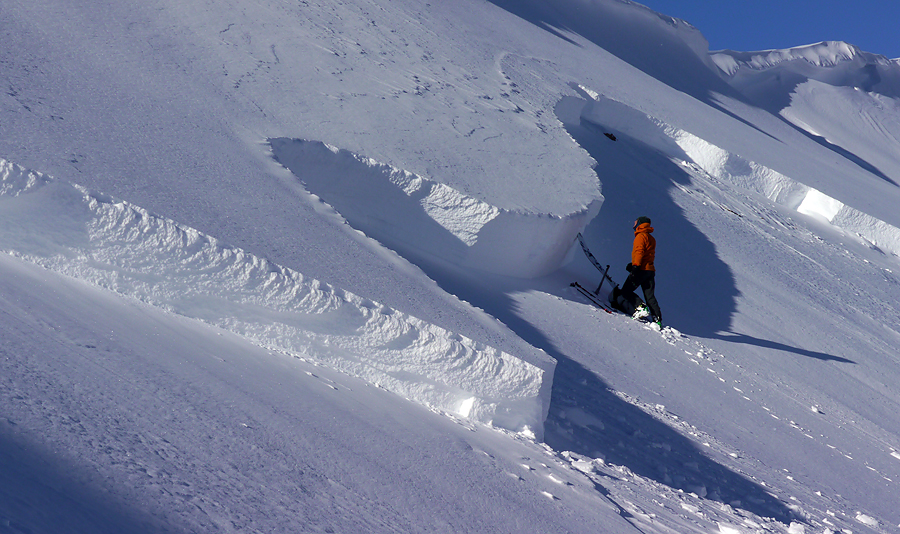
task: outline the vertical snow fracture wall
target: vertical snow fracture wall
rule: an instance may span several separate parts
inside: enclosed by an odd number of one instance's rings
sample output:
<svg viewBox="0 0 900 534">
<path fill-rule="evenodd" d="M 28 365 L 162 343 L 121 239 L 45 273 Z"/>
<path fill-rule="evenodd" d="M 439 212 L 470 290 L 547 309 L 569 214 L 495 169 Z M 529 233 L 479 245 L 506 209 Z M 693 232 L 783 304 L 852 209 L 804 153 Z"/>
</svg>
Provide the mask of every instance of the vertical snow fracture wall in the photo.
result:
<svg viewBox="0 0 900 534">
<path fill-rule="evenodd" d="M 602 199 L 592 201 L 586 209 L 563 215 L 524 213 L 502 209 L 465 194 L 447 185 L 320 142 L 286 138 L 275 138 L 270 140 L 274 158 L 302 181 L 307 190 L 332 206 L 350 225 L 403 255 L 424 253 L 459 267 L 525 278 L 547 275 L 562 265 L 575 237 L 599 212 Z"/>
<path fill-rule="evenodd" d="M 540 361 L 527 361 L 280 266 L 127 203 L 28 170 L 0 159 L 0 251 L 144 302 L 228 330 L 275 351 L 303 356 L 362 379 L 430 407 L 512 430 L 531 433 L 540 438 L 549 403 L 551 383 L 555 362 L 551 357 L 529 356 Z"/>
</svg>

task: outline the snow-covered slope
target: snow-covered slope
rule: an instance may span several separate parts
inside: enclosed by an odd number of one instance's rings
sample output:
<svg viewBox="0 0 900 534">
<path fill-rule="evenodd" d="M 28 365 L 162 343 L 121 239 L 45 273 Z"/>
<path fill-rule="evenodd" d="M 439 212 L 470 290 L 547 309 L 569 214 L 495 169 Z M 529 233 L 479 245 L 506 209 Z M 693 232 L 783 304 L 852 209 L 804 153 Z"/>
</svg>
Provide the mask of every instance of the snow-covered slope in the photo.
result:
<svg viewBox="0 0 900 534">
<path fill-rule="evenodd" d="M 696 28 L 624 0 L 303 1 L 49 1 L 0 3 L 0 154 L 3 176 L 0 210 L 0 300 L 3 309 L 0 385 L 0 524 L 12 532 L 253 531 L 395 532 L 891 532 L 900 522 L 894 496 L 900 479 L 900 264 L 900 162 L 897 158 L 897 64 L 837 42 L 765 53 L 709 52 Z M 619 282 L 631 247 L 631 220 L 650 215 L 658 242 L 658 291 L 667 327 L 661 331 L 589 305 L 568 283 L 597 284 L 599 275 L 572 242 L 578 230 Z"/>
<path fill-rule="evenodd" d="M 373 385 L 318 364 L 312 354 L 296 357 L 261 347 L 224 330 L 153 307 L 4 254 L 0 258 L 3 312 L 0 387 L 3 415 L 0 425 L 0 523 L 4 532 L 107 533 L 136 532 L 511 532 L 528 528 L 561 532 L 576 524 L 595 530 L 627 530 L 629 524 L 585 476 L 532 440 L 482 427 L 453 413 L 433 412 Z"/>
<path fill-rule="evenodd" d="M 53 270 L 161 308 L 229 330 L 267 348 L 302 355 L 426 405 L 503 428 L 540 435 L 548 406 L 553 360 L 536 350 L 516 357 L 315 280 L 252 255 L 129 204 L 64 183 L 0 160 L 0 202 L 4 203 L 1 240 L 6 252 Z M 47 213 L 41 218 L 34 217 L 35 212 Z"/>
<path fill-rule="evenodd" d="M 854 46 L 843 42 L 824 42 L 792 49 L 755 52 L 722 51 L 712 54 L 713 59 L 727 80 L 756 104 L 772 112 L 777 113 L 824 145 L 837 151 L 873 174 L 895 185 L 899 184 L 900 152 L 900 59 L 891 60 L 886 57 L 865 52 Z"/>
</svg>

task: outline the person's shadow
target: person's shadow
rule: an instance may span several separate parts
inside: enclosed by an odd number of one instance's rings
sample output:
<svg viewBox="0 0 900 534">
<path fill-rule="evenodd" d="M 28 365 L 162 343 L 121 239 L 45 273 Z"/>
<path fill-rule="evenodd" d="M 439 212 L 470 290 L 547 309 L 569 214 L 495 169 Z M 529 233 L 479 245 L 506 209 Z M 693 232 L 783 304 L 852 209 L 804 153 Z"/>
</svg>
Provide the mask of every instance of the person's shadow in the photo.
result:
<svg viewBox="0 0 900 534">
<path fill-rule="evenodd" d="M 648 146 L 642 141 L 619 132 L 614 143 L 604 134 L 606 127 L 582 120 L 581 111 L 587 101 L 569 96 L 556 105 L 556 113 L 570 134 L 598 163 L 597 171 L 601 178 L 605 200 L 597 217 L 589 224 L 584 233 L 586 241 L 598 258 L 629 258 L 634 235 L 626 225 L 641 215 L 652 215 L 657 237 L 657 276 L 656 293 L 661 305 L 664 324 L 669 324 L 688 335 L 773 349 L 827 361 L 856 363 L 848 359 L 733 332 L 731 324 L 739 294 L 731 268 L 720 259 L 712 242 L 684 216 L 671 197 L 672 188 L 690 186 L 690 178 L 684 169 L 671 161 L 660 149 Z M 646 116 L 628 109 L 620 103 L 606 103 L 611 112 L 621 115 L 631 112 L 633 122 L 648 120 Z M 582 261 L 579 272 L 588 280 L 600 279 L 599 274 Z M 679 149 L 674 143 L 666 148 L 686 161 L 690 159 L 677 153 Z M 622 273 L 616 280 L 624 280 L 624 266 L 616 265 L 609 270 L 613 273 L 620 269 Z M 677 281 L 669 273 L 678 273 Z"/>
<path fill-rule="evenodd" d="M 558 451 L 571 451 L 593 458 L 603 458 L 606 463 L 625 466 L 634 473 L 669 487 L 691 493 L 788 524 L 796 518 L 789 508 L 762 486 L 708 457 L 691 441 L 643 411 L 617 397 L 599 377 L 570 358 L 555 352 L 557 362 L 549 414 L 545 424 L 545 442 Z"/>
<path fill-rule="evenodd" d="M 558 361 L 553 377 L 550 405 L 544 429 L 544 442 L 558 452 L 569 451 L 591 458 L 602 458 L 608 463 L 627 467 L 631 472 L 669 487 L 688 492 L 786 523 L 796 519 L 791 510 L 762 486 L 710 458 L 690 440 L 659 420 L 617 396 L 602 378 L 562 351 L 539 330 L 522 317 L 517 305 L 508 295 L 533 290 L 535 281 L 500 277 L 484 273 L 477 277 L 447 265 L 438 265 L 408 250 L 407 259 L 416 264 L 444 290 L 485 311 L 500 321 L 531 346 L 541 349 Z M 561 287 L 557 295 L 567 299 L 566 287 Z"/>
<path fill-rule="evenodd" d="M 723 340 L 732 343 L 738 343 L 752 345 L 765 348 L 787 352 L 825 361 L 834 361 L 842 363 L 857 363 L 852 360 L 842 357 L 795 347 L 774 341 L 757 338 L 749 335 L 731 332 L 723 332 L 712 335 L 713 338 Z"/>
<path fill-rule="evenodd" d="M 670 191 L 679 184 L 686 186 L 691 182 L 688 173 L 659 150 L 621 132 L 616 132 L 617 142 L 603 135 L 603 126 L 581 121 L 581 112 L 587 101 L 574 97 L 562 98 L 555 111 L 569 133 L 597 162 L 597 173 L 600 178 L 605 199 L 600 211 L 583 232 L 587 245 L 602 264 L 611 264 L 610 273 L 619 284 L 625 279 L 625 264 L 629 261 L 634 237 L 630 225 L 638 216 L 646 215 L 651 218 L 657 238 L 657 257 L 656 294 L 661 306 L 664 324 L 670 324 L 686 334 L 707 338 L 729 329 L 739 293 L 730 269 L 718 256 L 714 244 L 683 215 L 682 209 L 673 201 Z M 588 269 L 584 274 L 599 280 L 599 274 Z M 650 121 L 634 112 L 634 120 Z M 679 150 L 673 142 L 670 150 Z M 670 273 L 678 273 L 677 281 Z M 628 110 L 614 110 L 621 114 Z"/>
</svg>

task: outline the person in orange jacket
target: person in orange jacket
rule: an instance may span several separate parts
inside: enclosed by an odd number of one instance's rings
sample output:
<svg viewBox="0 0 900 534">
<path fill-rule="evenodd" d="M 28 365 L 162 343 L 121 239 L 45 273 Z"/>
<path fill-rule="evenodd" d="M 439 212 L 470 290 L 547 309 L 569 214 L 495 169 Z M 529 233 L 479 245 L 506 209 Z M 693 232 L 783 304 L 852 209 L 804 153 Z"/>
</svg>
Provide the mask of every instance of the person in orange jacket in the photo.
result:
<svg viewBox="0 0 900 534">
<path fill-rule="evenodd" d="M 658 302 L 655 296 L 655 268 L 654 263 L 655 257 L 656 239 L 650 234 L 654 231 L 649 217 L 641 216 L 636 219 L 633 229 L 635 237 L 633 245 L 631 262 L 625 268 L 630 274 L 623 284 L 621 292 L 627 294 L 634 294 L 634 290 L 640 286 L 643 292 L 646 305 L 649 309 L 650 320 L 660 325 L 662 317 Z"/>
</svg>

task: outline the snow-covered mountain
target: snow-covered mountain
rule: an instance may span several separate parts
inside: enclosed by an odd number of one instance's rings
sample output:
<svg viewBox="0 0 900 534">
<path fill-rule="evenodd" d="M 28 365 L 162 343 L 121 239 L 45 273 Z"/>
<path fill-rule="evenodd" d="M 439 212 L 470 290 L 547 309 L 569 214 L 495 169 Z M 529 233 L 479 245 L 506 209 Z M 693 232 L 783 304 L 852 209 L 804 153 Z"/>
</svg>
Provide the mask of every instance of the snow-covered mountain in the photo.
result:
<svg viewBox="0 0 900 534">
<path fill-rule="evenodd" d="M 890 532 L 900 527 L 895 495 L 900 474 L 900 277 L 900 63 L 840 42 L 758 52 L 713 51 L 693 26 L 625 0 L 423 2 L 416 0 L 66 2 L 50 0 L 0 5 L 0 251 L 2 324 L 0 524 L 8 532 L 839 532 Z M 621 283 L 638 215 L 653 219 L 663 330 L 599 309 L 568 285 L 574 280 L 593 289 L 601 278 L 574 241 L 580 231 L 596 257 Z"/>
<path fill-rule="evenodd" d="M 822 144 L 861 166 L 875 175 L 895 185 L 900 182 L 897 170 L 900 166 L 900 115 L 897 102 L 900 97 L 900 59 L 891 60 L 883 56 L 867 53 L 852 45 L 841 42 L 825 42 L 787 50 L 777 50 L 751 53 L 724 51 L 713 54 L 712 58 L 734 86 L 759 106 L 783 117 Z"/>
</svg>

